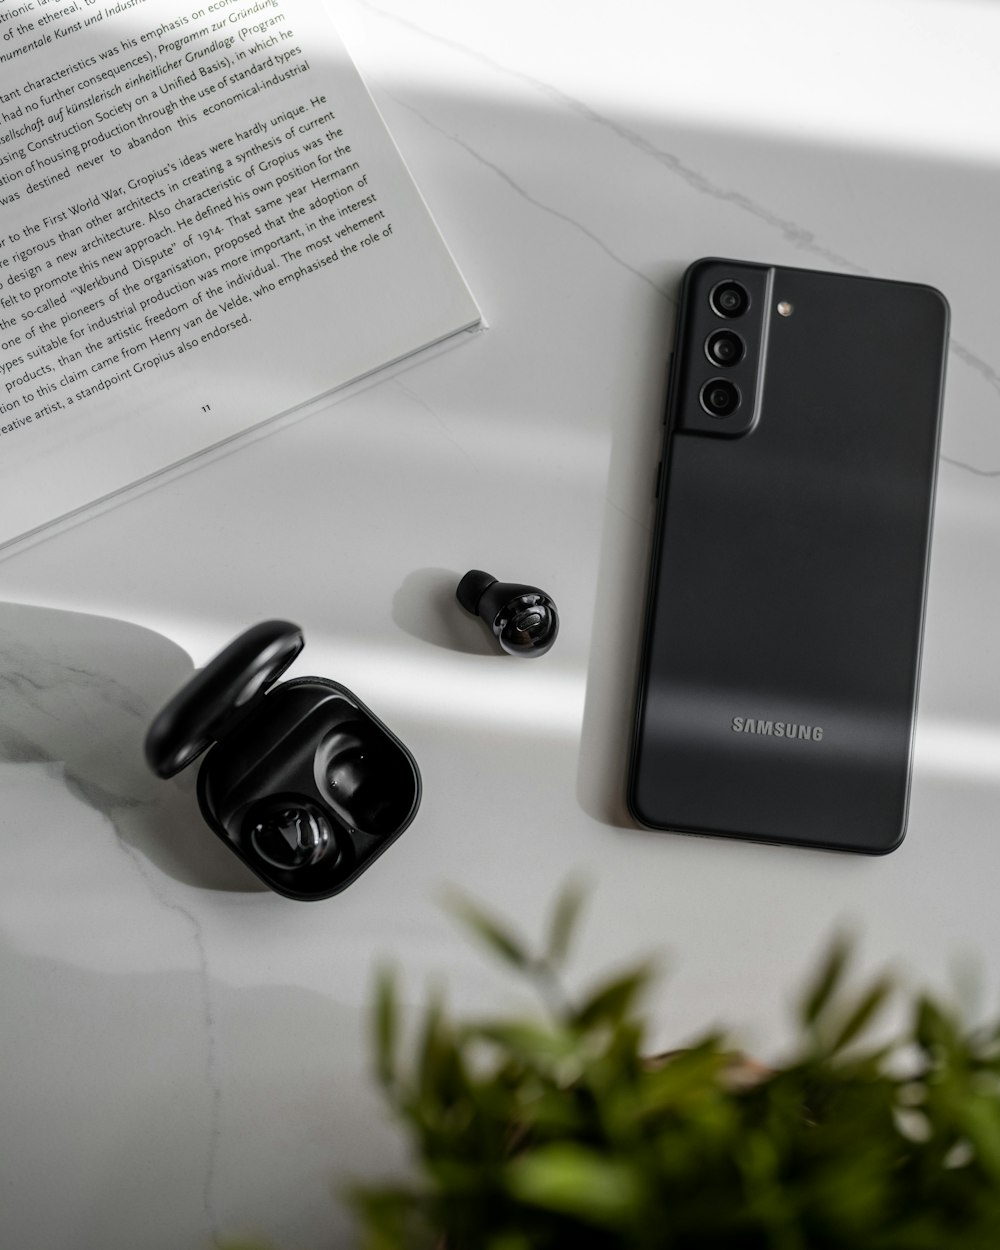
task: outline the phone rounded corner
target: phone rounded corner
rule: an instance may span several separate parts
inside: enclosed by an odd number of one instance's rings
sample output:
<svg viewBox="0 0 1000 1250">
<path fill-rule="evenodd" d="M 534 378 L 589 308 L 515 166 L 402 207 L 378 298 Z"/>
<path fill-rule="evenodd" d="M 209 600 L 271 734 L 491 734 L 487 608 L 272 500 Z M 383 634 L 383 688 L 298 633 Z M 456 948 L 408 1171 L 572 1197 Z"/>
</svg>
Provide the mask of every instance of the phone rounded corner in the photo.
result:
<svg viewBox="0 0 1000 1250">
<path fill-rule="evenodd" d="M 684 277 L 689 278 L 705 267 L 719 262 L 719 257 L 712 255 L 707 255 L 698 258 L 688 264 L 684 272 Z"/>
<path fill-rule="evenodd" d="M 707 255 L 698 258 L 689 264 L 683 273 L 683 289 L 688 289 L 703 271 L 722 265 L 732 264 L 733 262 L 723 257 L 716 255 Z"/>
<path fill-rule="evenodd" d="M 637 788 L 634 777 L 630 777 L 625 793 L 625 806 L 629 817 L 638 828 L 651 830 L 657 827 L 643 812 L 636 792 Z"/>
<path fill-rule="evenodd" d="M 886 842 L 873 846 L 863 848 L 867 853 L 874 857 L 883 857 L 893 853 L 901 846 L 905 839 L 907 830 L 907 822 L 905 818 L 900 825 Z"/>
<path fill-rule="evenodd" d="M 944 332 L 947 336 L 951 320 L 951 307 L 947 298 L 940 289 L 930 284 L 920 283 L 914 286 L 936 305 L 941 315 Z"/>
</svg>

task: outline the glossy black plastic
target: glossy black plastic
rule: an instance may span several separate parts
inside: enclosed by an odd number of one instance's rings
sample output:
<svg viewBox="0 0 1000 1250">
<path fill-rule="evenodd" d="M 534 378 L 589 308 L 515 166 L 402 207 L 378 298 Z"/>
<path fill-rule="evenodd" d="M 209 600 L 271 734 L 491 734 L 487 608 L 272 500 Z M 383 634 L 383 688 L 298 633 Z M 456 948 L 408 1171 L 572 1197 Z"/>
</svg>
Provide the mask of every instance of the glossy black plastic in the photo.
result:
<svg viewBox="0 0 1000 1250">
<path fill-rule="evenodd" d="M 550 650 L 556 639 L 559 627 L 558 611 L 551 597 L 536 587 L 513 583 L 501 583 L 491 575 L 480 570 L 470 570 L 461 580 L 456 591 L 457 600 L 469 612 L 483 619 L 504 651 L 514 656 L 538 657 Z"/>
<path fill-rule="evenodd" d="M 249 629 L 199 672 L 157 716 L 146 737 L 146 756 L 152 770 L 162 777 L 171 776 L 207 749 L 198 777 L 198 796 L 203 816 L 216 835 L 270 888 L 290 898 L 304 901 L 330 897 L 354 881 L 410 823 L 420 803 L 420 775 L 412 754 L 350 690 L 325 678 L 303 677 L 275 685 L 276 680 L 303 647 L 302 631 L 287 621 L 269 621 Z"/>
<path fill-rule="evenodd" d="M 948 306 L 938 291 L 921 285 L 722 260 L 703 260 L 686 274 L 677 325 L 628 792 L 629 807 L 638 822 L 656 828 L 875 853 L 893 851 L 905 833 L 912 739 L 935 481 L 948 324 Z M 739 386 L 743 401 L 727 416 L 710 414 L 699 398 L 718 367 L 705 356 L 706 338 L 721 326 L 716 293 L 737 282 L 749 298 L 736 324 L 748 351 L 725 375 Z"/>
<path fill-rule="evenodd" d="M 711 334 L 706 341 L 705 348 L 707 358 L 720 367 L 729 368 L 739 363 L 745 353 L 745 345 L 741 337 L 736 332 L 728 330 L 720 330 Z"/>
<path fill-rule="evenodd" d="M 727 319 L 740 317 L 746 313 L 750 305 L 750 297 L 747 288 L 739 282 L 727 278 L 718 282 L 709 292 L 709 304 L 716 315 Z"/>
<path fill-rule="evenodd" d="M 742 397 L 738 387 L 728 379 L 714 378 L 705 383 L 701 390 L 699 398 L 704 409 L 711 417 L 724 418 L 731 416 L 740 405 Z"/>
</svg>

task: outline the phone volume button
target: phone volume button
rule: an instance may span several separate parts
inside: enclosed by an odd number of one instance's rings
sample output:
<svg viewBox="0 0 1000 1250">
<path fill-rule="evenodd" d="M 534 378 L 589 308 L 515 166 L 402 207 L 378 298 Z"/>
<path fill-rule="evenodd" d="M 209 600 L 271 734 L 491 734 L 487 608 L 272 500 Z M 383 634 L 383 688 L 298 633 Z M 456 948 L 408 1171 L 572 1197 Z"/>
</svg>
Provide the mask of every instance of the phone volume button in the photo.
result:
<svg viewBox="0 0 1000 1250">
<path fill-rule="evenodd" d="M 658 499 L 659 495 L 661 475 L 662 475 L 662 459 L 657 463 L 654 490 L 654 499 Z"/>
</svg>

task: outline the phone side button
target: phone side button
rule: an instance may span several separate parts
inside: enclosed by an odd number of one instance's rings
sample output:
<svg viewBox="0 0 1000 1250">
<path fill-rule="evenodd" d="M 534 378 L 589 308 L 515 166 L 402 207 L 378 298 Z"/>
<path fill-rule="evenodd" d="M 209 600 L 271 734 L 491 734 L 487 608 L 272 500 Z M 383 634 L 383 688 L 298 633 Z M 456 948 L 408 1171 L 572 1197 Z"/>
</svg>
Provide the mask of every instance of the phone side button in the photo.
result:
<svg viewBox="0 0 1000 1250">
<path fill-rule="evenodd" d="M 670 402 L 671 385 L 673 369 L 674 354 L 672 350 L 668 358 L 666 372 L 665 399 L 663 409 L 663 422 L 666 423 L 668 417 Z"/>
<path fill-rule="evenodd" d="M 660 486 L 660 482 L 662 470 L 662 459 L 657 464 L 654 489 L 654 499 L 658 499 Z"/>
</svg>

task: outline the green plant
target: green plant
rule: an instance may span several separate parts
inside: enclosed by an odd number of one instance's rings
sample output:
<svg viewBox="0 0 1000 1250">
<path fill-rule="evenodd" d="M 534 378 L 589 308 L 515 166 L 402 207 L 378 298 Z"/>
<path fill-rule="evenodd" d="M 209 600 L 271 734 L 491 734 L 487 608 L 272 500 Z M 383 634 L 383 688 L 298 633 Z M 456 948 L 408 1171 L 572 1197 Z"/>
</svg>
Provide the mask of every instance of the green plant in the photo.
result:
<svg viewBox="0 0 1000 1250">
<path fill-rule="evenodd" d="M 543 950 L 534 952 L 502 923 L 466 902 L 457 907 L 464 921 L 499 957 L 538 987 L 544 1010 L 538 1018 L 455 1023 L 435 997 L 424 1012 L 412 1066 L 399 1062 L 399 1001 L 392 977 L 381 977 L 374 1011 L 378 1079 L 413 1138 L 420 1173 L 412 1182 L 359 1188 L 351 1195 L 361 1218 L 366 1250 L 433 1247 L 451 1250 L 587 1250 L 724 1247 L 730 1250 L 993 1250 L 1000 1246 L 1000 1025 L 967 1031 L 954 1013 L 926 995 L 905 996 L 908 1022 L 888 1044 L 866 1042 L 873 1019 L 895 986 L 885 977 L 852 994 L 845 987 L 850 943 L 834 941 L 799 1000 L 798 1039 L 792 1058 L 774 1069 L 748 1068 L 724 1037 L 713 1034 L 660 1061 L 647 1058 L 639 1002 L 653 971 L 644 963 L 608 980 L 574 1002 L 563 988 L 562 970 L 580 907 L 579 892 L 564 892 L 557 902 Z"/>
</svg>

